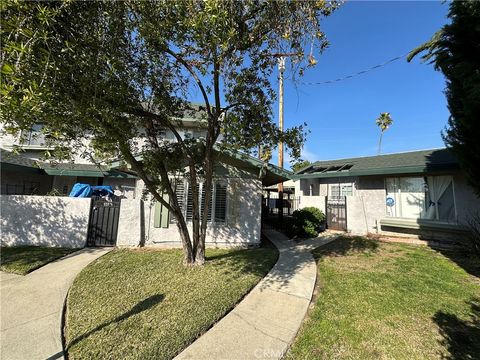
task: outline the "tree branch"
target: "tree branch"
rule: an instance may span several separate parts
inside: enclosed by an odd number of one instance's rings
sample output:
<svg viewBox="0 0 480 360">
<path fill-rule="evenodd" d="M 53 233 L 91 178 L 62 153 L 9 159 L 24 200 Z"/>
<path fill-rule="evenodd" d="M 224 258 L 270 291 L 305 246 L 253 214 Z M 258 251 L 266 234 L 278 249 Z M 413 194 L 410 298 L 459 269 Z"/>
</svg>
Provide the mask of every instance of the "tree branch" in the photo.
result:
<svg viewBox="0 0 480 360">
<path fill-rule="evenodd" d="M 207 93 L 200 79 L 190 64 L 178 54 L 173 51 L 167 47 L 164 47 L 164 51 L 168 54 L 172 56 L 174 58 L 187 69 L 187 71 L 191 74 L 200 90 L 204 99 L 209 117 L 212 119 L 213 115 L 211 111 L 211 107 L 210 102 L 209 102 Z"/>
</svg>

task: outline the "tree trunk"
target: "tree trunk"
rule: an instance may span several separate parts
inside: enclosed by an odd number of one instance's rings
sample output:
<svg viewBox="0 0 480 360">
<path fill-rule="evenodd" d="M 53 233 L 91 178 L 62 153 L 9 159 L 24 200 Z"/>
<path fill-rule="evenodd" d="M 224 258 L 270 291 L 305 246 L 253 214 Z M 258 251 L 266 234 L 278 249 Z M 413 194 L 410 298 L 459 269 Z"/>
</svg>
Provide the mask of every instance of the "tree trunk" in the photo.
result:
<svg viewBox="0 0 480 360">
<path fill-rule="evenodd" d="M 180 235 L 182 242 L 182 246 L 184 254 L 184 264 L 190 266 L 195 265 L 195 258 L 188 230 L 188 228 L 182 214 L 176 214 L 175 216 L 177 225 Z"/>
<path fill-rule="evenodd" d="M 378 151 L 377 155 L 380 155 L 381 151 L 382 140 L 383 134 L 383 130 L 380 135 L 378 146 Z"/>
<path fill-rule="evenodd" d="M 184 265 L 195 265 L 195 252 L 192 246 L 192 243 L 188 229 L 187 224 L 180 208 L 176 194 L 171 185 L 166 168 L 161 165 L 159 169 L 160 175 L 160 179 L 164 188 L 171 199 L 170 203 L 166 203 L 154 184 L 150 180 L 147 173 L 144 170 L 142 166 L 135 158 L 128 147 L 125 143 L 120 142 L 119 147 L 123 156 L 136 172 L 139 177 L 143 180 L 145 185 L 156 201 L 161 203 L 168 208 L 168 209 L 175 218 L 180 235 L 184 254 Z M 198 195 L 198 190 L 194 192 Z M 196 176 L 194 179 L 196 185 Z M 197 232 L 197 239 L 198 237 L 198 230 Z"/>
<path fill-rule="evenodd" d="M 198 245 L 200 241 L 200 205 L 201 201 L 200 196 L 197 175 L 194 162 L 189 164 L 190 181 L 189 185 L 191 190 L 192 196 L 192 249 L 195 263 Z"/>
<path fill-rule="evenodd" d="M 204 198 L 200 235 L 200 240 L 196 249 L 195 258 L 196 264 L 203 265 L 205 261 L 205 247 L 206 233 L 208 221 L 208 215 L 210 210 L 210 206 L 213 206 L 214 200 L 212 195 L 213 173 L 214 170 L 213 147 L 216 140 L 215 135 L 221 111 L 220 106 L 219 66 L 216 51 L 214 51 L 214 69 L 213 76 L 215 100 L 215 109 L 210 108 L 208 125 L 206 137 L 205 150 L 205 177 L 203 186 L 205 195 Z M 209 200 L 212 196 L 212 205 Z"/>
<path fill-rule="evenodd" d="M 213 205 L 212 187 L 213 179 L 213 151 L 211 139 L 211 135 L 207 134 L 206 146 L 205 161 L 205 180 L 203 185 L 205 194 L 204 198 L 201 227 L 200 232 L 200 240 L 197 247 L 196 252 L 196 264 L 203 265 L 205 261 L 205 247 L 206 233 L 208 222 L 208 215 L 210 210 L 210 206 Z M 212 196 L 212 205 L 209 200 Z"/>
</svg>

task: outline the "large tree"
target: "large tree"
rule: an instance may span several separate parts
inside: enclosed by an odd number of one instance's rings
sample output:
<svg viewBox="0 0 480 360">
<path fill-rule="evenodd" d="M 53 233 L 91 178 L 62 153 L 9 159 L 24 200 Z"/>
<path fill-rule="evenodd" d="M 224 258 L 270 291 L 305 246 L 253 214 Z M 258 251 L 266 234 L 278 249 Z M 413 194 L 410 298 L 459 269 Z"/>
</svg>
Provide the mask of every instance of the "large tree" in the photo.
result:
<svg viewBox="0 0 480 360">
<path fill-rule="evenodd" d="M 57 145 L 56 157 L 67 158 L 76 150 L 82 149 L 82 155 L 96 161 L 118 157 L 131 167 L 144 182 L 149 193 L 172 213 L 180 232 L 187 264 L 203 264 L 205 240 L 215 162 L 214 143 L 222 149 L 251 151 L 261 144 L 264 149 L 271 149 L 281 140 L 286 143 L 294 157 L 298 157 L 304 134 L 302 126 L 280 132 L 272 120 L 272 105 L 276 98 L 272 85 L 273 71 L 279 56 L 287 55 L 291 60 L 292 71 L 302 71 L 313 64 L 313 51 L 305 55 L 304 49 L 323 49 L 328 45 L 320 26 L 321 17 L 328 15 L 339 5 L 335 2 L 316 1 L 265 1 L 184 0 L 175 2 L 165 1 L 28 2 L 10 1 L 2 4 L 2 121 L 7 132 L 18 133 L 39 122 L 44 124 L 43 130 L 53 144 Z M 202 122 L 207 135 L 202 139 L 182 139 L 178 131 L 178 120 L 187 110 L 192 91 L 197 91 L 205 103 Z M 193 206 L 192 230 L 190 234 L 175 192 L 175 177 L 187 177 L 192 194 Z M 174 143 L 162 142 L 160 135 L 166 128 L 172 131 L 176 139 Z M 200 200 L 198 186 L 202 181 L 205 194 Z M 220 133 L 224 140 L 218 144 Z M 83 146 L 87 138 L 89 147 Z"/>
<path fill-rule="evenodd" d="M 479 119 L 480 113 L 480 1 L 451 1 L 448 16 L 451 21 L 435 34 L 431 40 L 412 51 L 408 58 L 408 62 L 415 56 L 420 53 L 426 52 L 421 59 L 433 62 L 435 69 L 442 71 L 446 79 L 446 88 L 445 93 L 447 98 L 450 115 L 448 122 L 448 126 L 443 134 L 444 142 L 457 156 L 461 166 L 466 173 L 468 181 L 473 187 L 478 195 L 480 195 L 480 123 Z"/>
</svg>

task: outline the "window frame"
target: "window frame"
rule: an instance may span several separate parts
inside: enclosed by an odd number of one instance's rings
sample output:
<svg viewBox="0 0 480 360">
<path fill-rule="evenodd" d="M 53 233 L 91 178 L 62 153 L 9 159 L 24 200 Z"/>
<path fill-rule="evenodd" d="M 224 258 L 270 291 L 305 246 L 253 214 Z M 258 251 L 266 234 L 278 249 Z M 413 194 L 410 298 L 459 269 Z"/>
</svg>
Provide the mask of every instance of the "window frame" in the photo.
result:
<svg viewBox="0 0 480 360">
<path fill-rule="evenodd" d="M 211 216 L 211 220 L 207 220 L 207 223 L 216 224 L 226 224 L 228 220 L 228 216 L 229 200 L 228 192 L 229 182 L 223 179 L 214 179 L 212 183 L 212 199 Z M 221 183 L 225 185 L 226 189 L 225 202 L 225 219 L 222 221 L 216 221 L 216 208 L 215 204 L 217 191 L 216 188 L 217 183 Z M 187 219 L 188 200 L 188 196 L 190 185 L 188 181 L 184 180 L 183 182 L 184 186 L 182 214 L 184 217 L 187 224 L 192 222 L 192 219 Z M 202 201 L 202 194 L 203 190 L 204 182 L 200 182 L 202 183 L 198 183 L 199 189 L 199 200 Z"/>
<path fill-rule="evenodd" d="M 355 189 L 354 182 L 347 182 L 343 183 L 328 183 L 328 187 L 327 191 L 328 197 L 333 198 L 341 198 L 347 196 L 354 196 L 355 192 Z M 352 192 L 351 190 L 351 195 L 347 195 L 343 194 L 342 189 L 343 191 L 342 186 L 346 186 L 344 185 L 351 186 Z M 339 195 L 332 195 L 332 189 L 334 186 L 338 186 L 339 190 Z"/>
<path fill-rule="evenodd" d="M 454 215 L 455 221 L 458 221 L 457 202 L 456 198 L 455 183 L 455 178 L 453 174 L 439 175 L 417 174 L 412 175 L 404 176 L 386 176 L 384 179 L 384 184 L 385 194 L 388 195 L 387 184 L 388 179 L 393 179 L 395 187 L 396 193 L 401 195 L 403 193 L 400 187 L 400 179 L 405 178 L 423 178 L 425 183 L 428 189 L 428 177 L 444 176 L 448 176 L 451 178 L 452 190 L 453 203 Z M 425 219 L 421 217 L 415 218 L 407 217 L 403 216 L 401 196 L 400 197 L 400 208 L 401 216 L 395 216 L 399 218 L 410 219 Z M 445 221 L 439 219 L 438 204 L 435 204 L 435 219 L 431 219 L 434 221 Z M 428 196 L 425 191 L 425 207 L 423 211 L 427 211 L 427 202 Z M 385 202 L 385 212 L 387 217 L 392 217 L 388 215 L 388 207 Z"/>
</svg>

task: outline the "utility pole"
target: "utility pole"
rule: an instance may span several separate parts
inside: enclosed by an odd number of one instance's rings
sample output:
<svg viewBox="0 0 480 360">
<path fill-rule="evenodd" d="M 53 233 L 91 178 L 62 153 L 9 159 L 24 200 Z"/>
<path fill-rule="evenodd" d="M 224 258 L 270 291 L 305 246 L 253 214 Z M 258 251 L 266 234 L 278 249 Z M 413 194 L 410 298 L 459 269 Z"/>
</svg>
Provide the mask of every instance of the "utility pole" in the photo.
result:
<svg viewBox="0 0 480 360">
<path fill-rule="evenodd" d="M 285 57 L 281 56 L 278 61 L 279 83 L 279 128 L 281 132 L 283 132 L 284 126 L 284 85 L 283 85 L 285 66 Z M 284 189 L 283 186 L 283 182 L 278 184 L 278 196 L 280 205 L 279 208 L 279 215 L 280 221 L 283 217 L 283 193 Z M 283 141 L 279 141 L 279 150 L 278 163 L 280 168 L 283 169 L 284 165 L 284 145 Z"/>
</svg>

